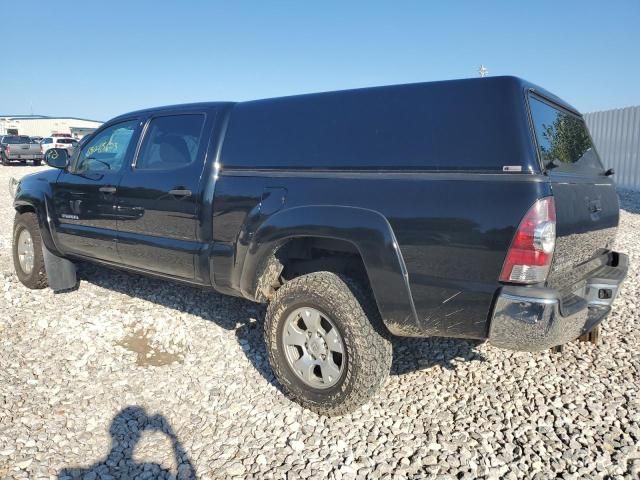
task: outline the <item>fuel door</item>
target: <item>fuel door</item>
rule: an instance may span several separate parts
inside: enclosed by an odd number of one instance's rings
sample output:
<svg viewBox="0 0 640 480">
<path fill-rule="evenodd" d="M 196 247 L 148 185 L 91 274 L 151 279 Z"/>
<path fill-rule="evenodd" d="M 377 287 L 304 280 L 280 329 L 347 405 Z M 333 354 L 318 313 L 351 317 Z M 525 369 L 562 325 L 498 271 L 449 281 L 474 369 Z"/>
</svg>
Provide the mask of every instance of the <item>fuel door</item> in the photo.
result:
<svg viewBox="0 0 640 480">
<path fill-rule="evenodd" d="M 287 189 L 279 187 L 266 187 L 263 192 L 261 198 L 259 210 L 261 216 L 269 216 L 278 211 L 282 208 L 286 200 Z"/>
</svg>

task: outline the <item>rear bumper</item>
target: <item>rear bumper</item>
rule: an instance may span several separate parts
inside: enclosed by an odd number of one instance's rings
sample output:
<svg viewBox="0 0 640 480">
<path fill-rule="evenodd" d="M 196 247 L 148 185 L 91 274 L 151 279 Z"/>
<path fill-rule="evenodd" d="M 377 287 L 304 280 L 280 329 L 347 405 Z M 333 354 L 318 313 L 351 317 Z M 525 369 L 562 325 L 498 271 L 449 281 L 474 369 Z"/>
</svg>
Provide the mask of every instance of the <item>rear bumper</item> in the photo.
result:
<svg viewBox="0 0 640 480">
<path fill-rule="evenodd" d="M 628 268 L 628 257 L 624 254 L 614 254 L 615 264 L 606 266 L 594 273 L 592 277 L 581 283 L 572 295 L 562 298 L 556 290 L 544 288 L 505 286 L 500 290 L 492 315 L 489 336 L 489 342 L 498 347 L 515 350 L 532 351 L 544 350 L 573 340 L 589 331 L 606 317 L 617 294 L 620 285 L 626 276 Z"/>
<path fill-rule="evenodd" d="M 45 157 L 41 154 L 11 154 L 6 157 L 8 161 L 29 160 L 41 160 Z"/>
</svg>

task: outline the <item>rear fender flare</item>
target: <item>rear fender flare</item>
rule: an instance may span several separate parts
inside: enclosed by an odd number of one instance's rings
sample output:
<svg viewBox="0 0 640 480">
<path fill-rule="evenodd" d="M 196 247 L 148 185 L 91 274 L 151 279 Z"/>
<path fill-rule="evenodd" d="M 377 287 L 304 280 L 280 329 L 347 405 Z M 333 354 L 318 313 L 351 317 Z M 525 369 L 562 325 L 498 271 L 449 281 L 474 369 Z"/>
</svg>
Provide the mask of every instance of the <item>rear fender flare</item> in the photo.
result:
<svg viewBox="0 0 640 480">
<path fill-rule="evenodd" d="M 392 228 L 387 219 L 380 213 L 373 210 L 357 207 L 319 205 L 295 207 L 277 212 L 260 224 L 251 237 L 242 267 L 240 286 L 244 296 L 256 299 L 258 278 L 265 261 L 281 246 L 289 239 L 304 237 L 328 238 L 347 241 L 354 245 L 362 258 L 375 299 L 384 322 L 391 333 L 399 332 L 402 325 L 415 324 L 417 317 L 409 284 L 407 270 L 399 246 Z"/>
</svg>

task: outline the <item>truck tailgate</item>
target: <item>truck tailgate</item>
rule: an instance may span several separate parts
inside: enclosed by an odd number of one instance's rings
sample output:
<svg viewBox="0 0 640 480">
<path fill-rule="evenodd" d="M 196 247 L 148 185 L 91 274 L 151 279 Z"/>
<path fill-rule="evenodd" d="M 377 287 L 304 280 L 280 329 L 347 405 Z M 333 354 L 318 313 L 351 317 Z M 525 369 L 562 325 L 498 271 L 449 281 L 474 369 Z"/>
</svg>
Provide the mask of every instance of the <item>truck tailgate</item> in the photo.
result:
<svg viewBox="0 0 640 480">
<path fill-rule="evenodd" d="M 30 158 L 36 155 L 40 155 L 40 144 L 35 144 L 30 143 L 28 144 L 14 144 L 10 145 L 10 153 L 9 158 Z"/>
<path fill-rule="evenodd" d="M 579 283 L 609 261 L 619 220 L 619 205 L 617 193 L 611 177 L 607 176 L 582 117 L 532 93 L 528 99 L 540 162 L 550 179 L 556 210 L 556 243 L 551 269 L 547 281 L 549 286 L 568 293 L 579 287 Z"/>
<path fill-rule="evenodd" d="M 583 181 L 552 178 L 552 187 L 556 208 L 556 247 L 548 281 L 549 286 L 564 291 L 570 290 L 597 269 L 608 262 L 609 252 L 613 246 L 619 219 L 619 210 L 618 197 L 613 183 L 601 177 L 602 183 L 595 183 L 589 179 Z"/>
</svg>

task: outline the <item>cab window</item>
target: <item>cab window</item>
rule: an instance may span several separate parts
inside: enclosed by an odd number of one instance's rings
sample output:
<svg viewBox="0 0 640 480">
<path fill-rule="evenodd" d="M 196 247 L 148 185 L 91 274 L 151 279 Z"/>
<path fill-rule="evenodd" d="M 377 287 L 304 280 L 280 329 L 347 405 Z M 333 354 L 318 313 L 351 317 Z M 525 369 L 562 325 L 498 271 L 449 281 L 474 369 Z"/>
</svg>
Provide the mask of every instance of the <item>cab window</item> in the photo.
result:
<svg viewBox="0 0 640 480">
<path fill-rule="evenodd" d="M 182 114 L 156 117 L 151 119 L 145 134 L 136 163 L 136 169 L 141 170 L 174 169 L 190 165 L 196 160 L 205 118 L 203 114 Z"/>
<path fill-rule="evenodd" d="M 119 171 L 125 160 L 126 154 L 130 144 L 136 128 L 137 120 L 133 120 L 125 122 L 119 123 L 106 128 L 100 132 L 85 145 L 77 158 L 74 171 L 78 173 L 95 172 L 115 172 Z"/>
</svg>

